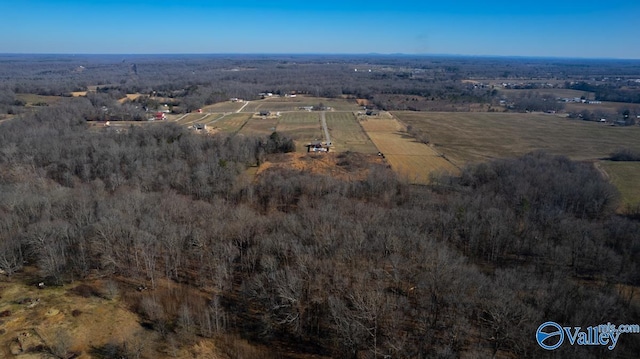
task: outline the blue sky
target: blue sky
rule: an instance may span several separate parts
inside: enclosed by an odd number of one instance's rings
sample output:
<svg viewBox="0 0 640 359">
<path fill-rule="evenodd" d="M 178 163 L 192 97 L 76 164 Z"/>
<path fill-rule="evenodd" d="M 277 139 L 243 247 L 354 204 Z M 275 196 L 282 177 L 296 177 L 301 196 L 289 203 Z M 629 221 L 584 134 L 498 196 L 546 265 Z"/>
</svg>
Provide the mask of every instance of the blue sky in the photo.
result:
<svg viewBox="0 0 640 359">
<path fill-rule="evenodd" d="M 408 1 L 341 1 L 327 0 L 315 2 L 282 0 L 238 1 L 88 0 L 81 1 L 71 0 L 0 0 L 2 11 L 0 53 L 114 53 L 123 54 L 194 53 L 384 53 L 567 57 L 606 58 L 640 58 L 640 0 L 579 1 L 551 0 L 525 1 L 512 0 Z"/>
</svg>

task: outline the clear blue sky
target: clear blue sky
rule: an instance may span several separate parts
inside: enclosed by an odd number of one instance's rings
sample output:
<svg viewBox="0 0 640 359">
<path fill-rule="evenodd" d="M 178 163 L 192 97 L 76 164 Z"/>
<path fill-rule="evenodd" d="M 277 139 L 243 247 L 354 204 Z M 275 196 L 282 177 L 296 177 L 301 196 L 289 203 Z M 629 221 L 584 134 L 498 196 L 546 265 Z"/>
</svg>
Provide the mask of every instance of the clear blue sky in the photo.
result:
<svg viewBox="0 0 640 359">
<path fill-rule="evenodd" d="M 0 0 L 2 19 L 0 23 L 0 53 L 116 53 L 120 54 L 197 53 L 387 53 L 619 58 L 640 59 L 640 0 L 588 0 L 576 1 L 554 0 L 522 1 L 518 0 L 402 1 L 348 1 L 230 0 L 226 1 L 104 0 Z"/>
</svg>

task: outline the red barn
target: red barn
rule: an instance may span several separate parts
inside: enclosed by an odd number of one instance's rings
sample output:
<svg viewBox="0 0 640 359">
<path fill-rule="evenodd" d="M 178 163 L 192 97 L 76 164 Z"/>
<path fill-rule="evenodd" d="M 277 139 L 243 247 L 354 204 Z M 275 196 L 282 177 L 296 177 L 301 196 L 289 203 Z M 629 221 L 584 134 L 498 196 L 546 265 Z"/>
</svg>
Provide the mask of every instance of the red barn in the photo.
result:
<svg viewBox="0 0 640 359">
<path fill-rule="evenodd" d="M 157 112 L 155 115 L 155 120 L 165 120 L 166 118 L 166 114 L 162 112 Z"/>
</svg>

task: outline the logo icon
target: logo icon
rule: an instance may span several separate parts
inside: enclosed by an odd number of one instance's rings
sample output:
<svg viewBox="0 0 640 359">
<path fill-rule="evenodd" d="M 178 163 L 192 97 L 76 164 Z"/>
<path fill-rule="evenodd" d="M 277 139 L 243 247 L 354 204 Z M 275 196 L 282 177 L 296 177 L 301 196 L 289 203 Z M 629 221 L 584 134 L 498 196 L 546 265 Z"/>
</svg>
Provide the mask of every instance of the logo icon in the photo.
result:
<svg viewBox="0 0 640 359">
<path fill-rule="evenodd" d="M 555 350 L 563 344 L 564 340 L 564 335 L 563 328 L 558 324 L 554 322 L 549 321 L 544 323 L 539 326 L 536 332 L 536 339 L 538 343 L 543 349 L 550 350 Z"/>
</svg>

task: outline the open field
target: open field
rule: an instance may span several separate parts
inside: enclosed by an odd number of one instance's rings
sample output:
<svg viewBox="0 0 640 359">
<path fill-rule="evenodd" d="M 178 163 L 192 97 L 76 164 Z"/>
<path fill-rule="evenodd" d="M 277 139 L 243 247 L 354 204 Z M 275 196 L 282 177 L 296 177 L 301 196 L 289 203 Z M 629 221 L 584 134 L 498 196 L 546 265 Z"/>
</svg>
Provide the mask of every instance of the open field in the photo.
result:
<svg viewBox="0 0 640 359">
<path fill-rule="evenodd" d="M 242 108 L 247 102 L 234 102 L 226 101 L 203 107 L 203 112 L 235 112 Z"/>
<path fill-rule="evenodd" d="M 544 150 L 550 153 L 564 155 L 576 160 L 597 159 L 605 157 L 620 147 L 628 147 L 640 151 L 640 127 L 613 127 L 598 123 L 567 119 L 552 115 L 538 114 L 486 113 L 433 113 L 393 112 L 403 122 L 425 132 L 436 149 L 458 166 L 470 163 L 485 161 L 489 159 L 521 155 L 536 150 Z"/>
<path fill-rule="evenodd" d="M 267 98 L 262 100 L 252 101 L 243 109 L 243 112 L 257 112 L 263 110 L 272 111 L 270 112 L 298 111 L 300 107 L 312 106 L 316 106 L 321 103 L 325 106 L 331 107 L 334 111 L 356 111 L 362 108 L 354 100 L 327 98 L 323 98 L 303 96 L 298 96 L 294 98 L 288 97 L 281 97 Z"/>
<path fill-rule="evenodd" d="M 210 123 L 212 127 L 217 128 L 225 132 L 236 132 L 240 130 L 247 122 L 250 118 L 252 114 L 242 113 L 232 113 L 234 114 L 229 114 L 219 119 L 214 123 Z"/>
<path fill-rule="evenodd" d="M 622 198 L 621 208 L 624 209 L 629 206 L 635 206 L 640 205 L 640 162 L 627 162 L 605 161 L 599 161 L 599 166 L 605 170 L 611 181 L 619 190 Z"/>
<path fill-rule="evenodd" d="M 327 126 L 330 133 L 332 142 L 334 145 L 331 150 L 341 152 L 348 151 L 364 153 L 378 153 L 377 149 L 366 134 L 353 113 L 351 112 L 326 112 L 326 118 Z"/>
<path fill-rule="evenodd" d="M 126 94 L 126 97 L 119 99 L 118 102 L 123 103 L 127 101 L 133 101 L 142 96 L 143 96 L 143 94 L 137 93 L 135 94 Z"/>
<path fill-rule="evenodd" d="M 16 94 L 16 98 L 25 102 L 27 106 L 34 106 L 34 104 L 46 104 L 50 105 L 58 103 L 65 100 L 65 97 L 57 96 L 46 96 L 31 94 Z"/>
<path fill-rule="evenodd" d="M 279 119 L 274 117 L 264 119 L 260 118 L 256 118 L 252 117 L 245 125 L 239 133 L 246 135 L 259 136 L 268 136 L 275 131 L 278 123 Z"/>
<path fill-rule="evenodd" d="M 297 113 L 284 113 L 280 118 L 276 127 L 277 131 L 290 137 L 296 142 L 296 147 L 299 152 L 304 151 L 305 149 L 304 145 L 311 141 L 318 140 L 322 140 L 324 137 L 320 121 L 320 114 L 313 112 L 299 112 Z"/>
<path fill-rule="evenodd" d="M 377 148 L 383 153 L 394 170 L 402 176 L 406 178 L 410 183 L 423 184 L 428 184 L 431 174 L 446 172 L 449 173 L 457 173 L 458 169 L 429 145 L 419 142 L 407 134 L 404 126 L 395 119 L 368 119 L 360 122 L 362 126 Z"/>
<path fill-rule="evenodd" d="M 212 113 L 192 113 L 176 122 L 181 125 L 192 125 L 196 123 L 209 124 L 216 121 L 221 118 L 224 114 Z"/>
</svg>

